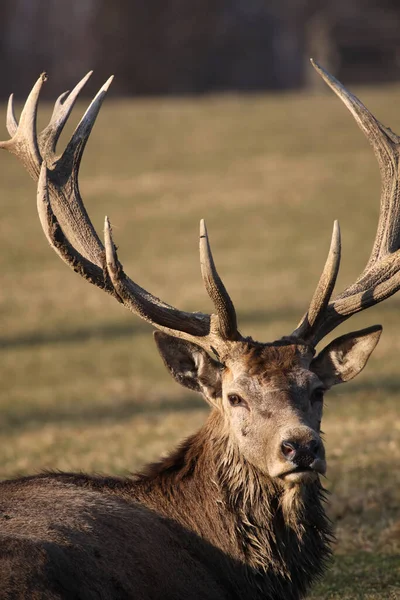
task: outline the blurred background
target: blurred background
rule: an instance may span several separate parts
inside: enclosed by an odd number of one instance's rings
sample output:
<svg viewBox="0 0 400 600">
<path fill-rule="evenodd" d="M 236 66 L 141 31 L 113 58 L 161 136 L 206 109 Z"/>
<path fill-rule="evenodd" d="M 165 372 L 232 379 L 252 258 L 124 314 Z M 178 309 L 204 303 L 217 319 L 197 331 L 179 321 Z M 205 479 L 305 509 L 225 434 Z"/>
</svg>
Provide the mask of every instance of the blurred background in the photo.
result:
<svg viewBox="0 0 400 600">
<path fill-rule="evenodd" d="M 396 0 L 73 0 L 1 0 L 0 5 L 0 114 L 4 115 L 0 138 L 7 139 L 5 97 L 16 92 L 16 113 L 41 71 L 48 71 L 38 117 L 39 131 L 47 124 L 55 97 L 72 86 L 90 69 L 96 69 L 83 94 L 91 97 L 112 72 L 116 77 L 93 130 L 81 165 L 80 186 L 87 209 L 101 236 L 105 213 L 110 216 L 123 267 L 134 280 L 167 302 L 184 310 L 210 312 L 212 308 L 201 281 L 198 253 L 198 222 L 205 216 L 216 264 L 237 308 L 240 331 L 264 342 L 291 333 L 308 305 L 325 260 L 334 218 L 341 220 L 343 261 L 337 291 L 353 282 L 368 260 L 378 220 L 380 179 L 374 154 L 344 106 L 323 84 L 308 62 L 311 55 L 347 84 L 385 125 L 400 133 L 400 2 Z M 36 214 L 35 185 L 14 156 L 0 153 L 0 478 L 48 469 L 81 470 L 126 474 L 172 449 L 177 442 L 200 427 L 209 411 L 201 398 L 176 384 L 165 370 L 152 339 L 152 328 L 67 268 L 47 245 Z M 328 459 L 329 514 L 336 527 L 335 563 L 310 598 L 348 600 L 400 598 L 400 294 L 344 323 L 334 335 L 382 322 L 383 336 L 365 371 L 355 380 L 328 393 L 323 423 Z M 58 145 L 61 152 L 89 98 L 80 100 Z"/>
<path fill-rule="evenodd" d="M 20 94 L 26 91 L 26 83 L 44 69 L 50 74 L 49 92 L 76 80 L 77 74 L 94 68 L 102 79 L 112 73 L 118 75 L 112 93 L 126 95 L 195 94 L 223 90 L 291 90 L 313 85 L 315 81 L 310 75 L 307 63 L 310 56 L 315 56 L 345 82 L 373 83 L 398 79 L 400 66 L 400 3 L 396 0 L 254 0 L 74 0 L 2 0 L 0 7 L 0 66 L 2 74 L 0 95 L 7 96 L 11 80 L 15 93 Z"/>
</svg>

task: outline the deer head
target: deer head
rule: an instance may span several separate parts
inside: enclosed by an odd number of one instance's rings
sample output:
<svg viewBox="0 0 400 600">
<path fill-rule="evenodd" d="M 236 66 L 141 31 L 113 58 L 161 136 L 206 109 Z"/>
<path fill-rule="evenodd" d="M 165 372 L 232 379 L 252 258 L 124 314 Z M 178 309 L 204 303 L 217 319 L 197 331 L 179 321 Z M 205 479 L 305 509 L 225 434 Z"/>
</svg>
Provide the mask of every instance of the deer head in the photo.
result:
<svg viewBox="0 0 400 600">
<path fill-rule="evenodd" d="M 215 306 L 215 314 L 187 313 L 166 304 L 141 287 L 127 276 L 118 258 L 109 220 L 105 217 L 104 246 L 94 229 L 83 204 L 78 185 L 78 173 L 83 152 L 111 79 L 100 90 L 90 105 L 62 154 L 56 155 L 57 141 L 76 100 L 90 73 L 69 93 L 63 93 L 56 102 L 50 124 L 38 135 L 36 131 L 36 117 L 39 94 L 46 77 L 42 75 L 32 89 L 17 124 L 11 96 L 7 116 L 7 125 L 11 138 L 0 146 L 15 154 L 38 183 L 37 204 L 42 227 L 50 244 L 63 260 L 86 280 L 109 293 L 130 310 L 159 329 L 154 335 L 158 349 L 170 373 L 181 384 L 202 394 L 213 407 L 222 414 L 229 437 L 245 461 L 267 476 L 284 485 L 304 484 L 314 480 L 326 470 L 324 447 L 320 435 L 324 393 L 332 386 L 352 379 L 363 369 L 381 334 L 379 325 L 338 337 L 316 355 L 315 347 L 323 338 L 351 315 L 384 300 L 400 288 L 400 235 L 398 174 L 400 138 L 377 121 L 358 99 L 318 65 L 313 63 L 317 71 L 345 104 L 372 145 L 379 163 L 382 179 L 381 212 L 375 241 L 369 261 L 358 279 L 335 298 L 331 299 L 340 263 L 340 226 L 335 222 L 328 257 L 308 310 L 294 331 L 277 342 L 260 343 L 239 334 L 234 306 L 216 270 L 204 221 L 200 224 L 200 262 L 204 285 Z"/>
</svg>

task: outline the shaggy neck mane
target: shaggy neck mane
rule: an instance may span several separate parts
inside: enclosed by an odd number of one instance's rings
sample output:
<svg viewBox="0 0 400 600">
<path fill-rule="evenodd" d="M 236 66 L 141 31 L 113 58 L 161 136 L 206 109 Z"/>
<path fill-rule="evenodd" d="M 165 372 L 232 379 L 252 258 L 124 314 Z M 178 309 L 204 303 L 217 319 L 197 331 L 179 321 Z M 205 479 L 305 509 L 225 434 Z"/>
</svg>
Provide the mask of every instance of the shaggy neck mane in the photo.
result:
<svg viewBox="0 0 400 600">
<path fill-rule="evenodd" d="M 144 489 L 148 499 L 152 481 L 157 491 L 157 506 L 160 507 L 160 491 L 164 501 L 164 515 L 175 518 L 240 562 L 257 581 L 256 585 L 285 593 L 287 598 L 293 597 L 287 587 L 305 591 L 313 579 L 322 573 L 330 554 L 329 545 L 332 540 L 330 524 L 323 509 L 324 491 L 319 481 L 308 485 L 287 487 L 276 483 L 246 462 L 240 454 L 225 425 L 223 416 L 217 411 L 213 411 L 203 428 L 195 435 L 189 438 L 173 453 L 158 463 L 150 465 L 138 477 L 137 484 Z M 201 510 L 193 508 L 200 501 Z"/>
</svg>

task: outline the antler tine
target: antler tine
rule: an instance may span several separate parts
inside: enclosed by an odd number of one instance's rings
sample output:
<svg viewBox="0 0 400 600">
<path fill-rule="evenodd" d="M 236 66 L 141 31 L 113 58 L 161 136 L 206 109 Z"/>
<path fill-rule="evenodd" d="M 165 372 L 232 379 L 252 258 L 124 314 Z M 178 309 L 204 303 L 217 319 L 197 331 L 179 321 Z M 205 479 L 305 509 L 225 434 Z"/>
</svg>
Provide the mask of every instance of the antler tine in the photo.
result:
<svg viewBox="0 0 400 600">
<path fill-rule="evenodd" d="M 203 218 L 200 222 L 200 262 L 203 281 L 208 294 L 213 302 L 216 309 L 219 320 L 219 327 L 223 338 L 229 340 L 234 340 L 238 338 L 237 321 L 235 309 L 231 299 L 225 287 L 216 270 L 209 242 L 206 225 Z"/>
<path fill-rule="evenodd" d="M 304 339 L 321 324 L 332 293 L 335 285 L 340 266 L 341 250 L 341 243 L 340 228 L 337 219 L 334 224 L 329 252 L 324 268 L 307 312 L 292 335 L 299 338 Z"/>
<path fill-rule="evenodd" d="M 76 179 L 78 175 L 79 167 L 83 152 L 101 107 L 106 94 L 113 80 L 113 76 L 111 76 L 100 89 L 92 101 L 81 119 L 59 161 L 63 168 L 67 167 L 72 162 L 74 166 L 73 173 Z M 69 113 L 72 108 L 71 106 Z"/>
<path fill-rule="evenodd" d="M 12 138 L 16 132 L 18 127 L 18 123 L 15 115 L 14 104 L 14 96 L 12 93 L 9 98 L 7 109 L 6 124 L 8 133 Z"/>
<path fill-rule="evenodd" d="M 48 164 L 51 164 L 51 155 L 55 156 L 57 142 L 64 128 L 66 122 L 70 114 L 81 91 L 91 76 L 94 71 L 89 71 L 75 87 L 71 92 L 67 91 L 60 95 L 56 101 L 50 121 L 46 128 L 42 131 L 39 137 L 39 145 L 42 155 L 46 155 Z"/>
<path fill-rule="evenodd" d="M 381 177 L 381 188 L 380 211 L 377 232 L 370 257 L 364 270 L 354 283 L 328 303 L 314 324 L 302 322 L 295 335 L 301 330 L 302 338 L 314 345 L 340 324 L 354 314 L 378 303 L 392 295 L 400 288 L 400 205 L 399 166 L 400 138 L 377 120 L 359 100 L 331 75 L 315 62 L 311 61 L 316 70 L 348 108 L 373 148 L 378 161 Z"/>
<path fill-rule="evenodd" d="M 400 205 L 397 201 L 399 194 L 393 186 L 398 177 L 399 151 L 400 137 L 379 122 L 361 102 L 358 98 L 349 92 L 342 84 L 315 62 L 311 61 L 314 67 L 323 79 L 342 101 L 352 114 L 356 122 L 365 135 L 372 146 L 378 162 L 381 175 L 381 187 L 380 214 L 376 236 L 371 255 L 366 267 L 367 270 L 378 260 L 388 254 L 395 252 L 400 246 Z"/>
<path fill-rule="evenodd" d="M 11 96 L 9 101 L 7 113 L 7 125 L 10 135 L 14 132 L 11 139 L 0 143 L 0 147 L 8 150 L 17 156 L 23 163 L 32 178 L 36 180 L 38 177 L 42 160 L 39 150 L 36 131 L 36 123 L 37 109 L 40 92 L 43 85 L 47 78 L 46 74 L 42 73 L 32 89 L 23 108 L 18 125 L 14 114 L 13 97 Z"/>
</svg>

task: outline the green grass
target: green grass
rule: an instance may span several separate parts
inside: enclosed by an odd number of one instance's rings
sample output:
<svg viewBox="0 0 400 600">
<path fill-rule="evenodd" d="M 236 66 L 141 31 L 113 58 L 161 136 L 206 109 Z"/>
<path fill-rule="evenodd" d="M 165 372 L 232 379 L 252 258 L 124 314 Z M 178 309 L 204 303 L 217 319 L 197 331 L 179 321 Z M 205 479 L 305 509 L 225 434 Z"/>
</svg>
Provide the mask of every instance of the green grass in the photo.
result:
<svg viewBox="0 0 400 600">
<path fill-rule="evenodd" d="M 309 596 L 310 600 L 341 600 L 345 598 L 349 600 L 372 600 L 378 598 L 384 598 L 388 600 L 397 600 L 399 596 L 400 564 L 399 557 L 395 555 L 376 555 L 359 552 L 359 553 L 336 557 L 332 566 L 321 584 L 316 586 L 314 592 Z"/>
<path fill-rule="evenodd" d="M 186 310 L 212 310 L 201 282 L 198 254 L 198 221 L 205 216 L 217 265 L 237 308 L 241 331 L 267 342 L 291 332 L 305 310 L 326 257 L 334 218 L 342 225 L 343 260 L 338 289 L 353 281 L 368 259 L 377 221 L 379 198 L 379 176 L 373 153 L 342 104 L 332 95 L 225 96 L 193 100 L 109 101 L 103 108 L 85 154 L 81 176 L 82 193 L 95 225 L 101 231 L 105 213 L 110 216 L 123 265 L 132 278 L 168 302 Z M 1 420 L 0 477 L 35 472 L 45 468 L 125 473 L 156 457 L 201 425 L 208 411 L 201 399 L 178 387 L 166 372 L 152 342 L 151 328 L 69 270 L 48 248 L 36 216 L 35 187 L 13 156 L 0 155 L 1 190 L 0 317 Z M 400 346 L 400 295 L 344 324 L 341 333 L 381 321 L 384 335 L 366 370 L 354 381 L 328 395 L 323 426 L 326 435 L 331 517 L 336 524 L 335 564 L 315 590 L 312 599 L 387 599 L 400 597 L 400 373 L 398 357 Z M 384 87 L 380 91 L 360 90 L 361 97 L 383 122 L 400 131 L 400 87 Z M 51 109 L 43 105 L 41 123 Z"/>
</svg>

